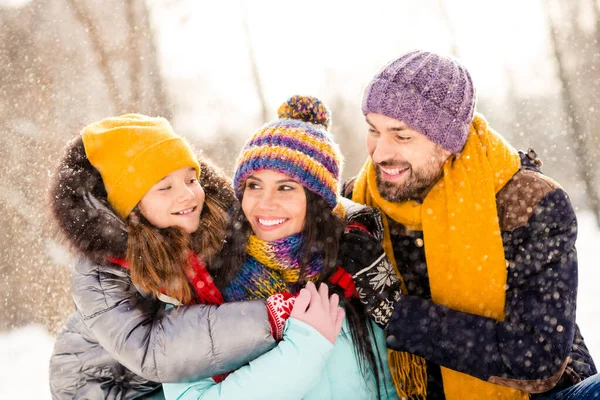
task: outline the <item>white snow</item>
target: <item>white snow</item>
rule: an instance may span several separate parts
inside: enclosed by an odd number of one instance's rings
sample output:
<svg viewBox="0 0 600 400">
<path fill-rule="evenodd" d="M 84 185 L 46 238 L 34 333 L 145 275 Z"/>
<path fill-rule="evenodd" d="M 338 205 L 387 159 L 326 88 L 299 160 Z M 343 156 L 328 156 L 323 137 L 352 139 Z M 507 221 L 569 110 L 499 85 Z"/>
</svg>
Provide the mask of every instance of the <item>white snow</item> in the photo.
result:
<svg viewBox="0 0 600 400">
<path fill-rule="evenodd" d="M 38 325 L 31 325 L 0 334 L 0 395 L 0 399 L 36 399 L 41 400 L 50 399 L 48 384 L 48 361 L 52 351 L 54 338 L 42 327 Z M 598 268 L 598 256 L 596 252 L 600 239 L 600 233 L 591 214 L 586 212 L 582 212 L 578 214 L 579 222 L 579 235 L 577 243 L 579 262 L 579 285 L 577 321 L 581 329 L 588 347 L 596 362 L 600 364 L 600 268 Z"/>
<path fill-rule="evenodd" d="M 50 399 L 48 379 L 48 361 L 52 352 L 54 338 L 41 325 L 30 325 L 9 331 L 0 335 L 0 383 L 0 399 Z"/>
<path fill-rule="evenodd" d="M 14 8 L 16 9 L 21 8 L 28 5 L 28 4 L 32 2 L 32 0 L 0 0 L 0 7 Z"/>
<path fill-rule="evenodd" d="M 584 337 L 586 343 L 593 357 L 597 367 L 600 367 L 600 265 L 599 258 L 600 232 L 591 213 L 589 212 L 579 212 L 578 216 L 579 230 L 577 244 L 576 244 L 579 262 L 579 282 L 577 312 L 577 322 Z"/>
</svg>

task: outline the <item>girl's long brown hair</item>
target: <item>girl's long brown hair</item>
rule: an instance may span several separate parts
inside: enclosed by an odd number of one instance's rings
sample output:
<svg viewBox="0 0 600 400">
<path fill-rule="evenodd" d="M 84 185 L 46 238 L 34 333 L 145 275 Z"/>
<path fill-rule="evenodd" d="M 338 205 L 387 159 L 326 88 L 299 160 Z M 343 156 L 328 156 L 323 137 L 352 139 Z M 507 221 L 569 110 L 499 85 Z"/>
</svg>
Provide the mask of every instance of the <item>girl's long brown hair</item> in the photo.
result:
<svg viewBox="0 0 600 400">
<path fill-rule="evenodd" d="M 234 200 L 230 184 L 214 167 L 203 163 L 200 182 L 205 192 L 205 201 L 200 217 L 200 226 L 196 232 L 189 234 L 182 229 L 175 227 L 160 229 L 153 226 L 136 207 L 127 219 L 128 236 L 126 258 L 129 265 L 132 281 L 141 289 L 151 293 L 157 297 L 163 293 L 177 300 L 182 304 L 189 304 L 196 299 L 195 291 L 192 287 L 187 276 L 191 271 L 189 260 L 189 250 L 193 251 L 208 265 L 222 248 L 227 225 L 227 209 Z"/>
</svg>

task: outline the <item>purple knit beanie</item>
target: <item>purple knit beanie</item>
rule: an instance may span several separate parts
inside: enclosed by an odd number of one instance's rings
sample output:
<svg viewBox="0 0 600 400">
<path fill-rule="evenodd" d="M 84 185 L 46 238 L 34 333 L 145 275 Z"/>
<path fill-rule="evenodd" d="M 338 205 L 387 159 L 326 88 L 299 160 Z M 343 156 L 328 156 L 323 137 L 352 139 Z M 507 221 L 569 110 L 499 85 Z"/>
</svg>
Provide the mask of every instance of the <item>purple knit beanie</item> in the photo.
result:
<svg viewBox="0 0 600 400">
<path fill-rule="evenodd" d="M 381 69 L 365 89 L 362 105 L 362 114 L 377 113 L 402 121 L 425 135 L 431 140 L 452 153 L 460 152 L 466 142 L 475 107 L 475 90 L 469 73 L 466 68 L 453 59 L 432 53 L 418 50 L 408 53 L 393 61 Z"/>
</svg>

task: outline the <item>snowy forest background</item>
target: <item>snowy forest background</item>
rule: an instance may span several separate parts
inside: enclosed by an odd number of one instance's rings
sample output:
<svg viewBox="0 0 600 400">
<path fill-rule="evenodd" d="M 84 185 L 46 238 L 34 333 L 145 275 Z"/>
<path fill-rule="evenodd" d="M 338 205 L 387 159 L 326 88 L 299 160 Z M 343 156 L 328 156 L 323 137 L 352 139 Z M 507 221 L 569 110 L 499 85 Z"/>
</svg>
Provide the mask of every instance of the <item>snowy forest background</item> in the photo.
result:
<svg viewBox="0 0 600 400">
<path fill-rule="evenodd" d="M 275 117 L 277 106 L 292 94 L 313 94 L 325 101 L 333 111 L 333 132 L 346 158 L 344 177 L 354 176 L 366 158 L 364 139 L 366 128 L 359 106 L 364 85 L 384 63 L 415 47 L 456 55 L 471 71 L 478 93 L 477 109 L 518 149 L 534 148 L 544 162 L 543 171 L 563 185 L 573 200 L 580 218 L 580 281 L 578 321 L 592 354 L 600 363 L 600 291 L 597 248 L 600 243 L 600 103 L 600 2 L 596 0 L 506 0 L 502 2 L 467 0 L 373 0 L 366 2 L 307 0 L 301 2 L 224 0 L 220 2 L 188 0 L 0 0 L 0 254 L 0 398 L 47 398 L 47 363 L 54 335 L 73 309 L 69 293 L 69 269 L 73 260 L 61 245 L 45 209 L 47 185 L 67 140 L 75 137 L 83 126 L 107 116 L 131 112 L 166 116 L 179 132 L 230 172 L 240 146 L 260 124 Z"/>
</svg>

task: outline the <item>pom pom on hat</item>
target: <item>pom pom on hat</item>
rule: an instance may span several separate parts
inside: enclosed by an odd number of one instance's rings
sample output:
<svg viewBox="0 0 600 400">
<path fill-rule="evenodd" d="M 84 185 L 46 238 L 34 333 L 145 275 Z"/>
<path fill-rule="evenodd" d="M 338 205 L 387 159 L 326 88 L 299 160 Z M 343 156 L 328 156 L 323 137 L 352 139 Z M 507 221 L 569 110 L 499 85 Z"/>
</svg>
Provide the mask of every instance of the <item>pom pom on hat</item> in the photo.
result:
<svg viewBox="0 0 600 400">
<path fill-rule="evenodd" d="M 338 146 L 334 141 L 328 129 L 331 124 L 331 114 L 325 105 L 316 97 L 295 95 L 285 101 L 278 109 L 278 119 L 264 125 L 247 141 L 238 158 L 233 181 L 236 195 L 241 200 L 246 179 L 255 172 L 261 170 L 273 170 L 291 177 L 308 189 L 322 197 L 332 209 L 336 207 L 343 159 Z"/>
<path fill-rule="evenodd" d="M 278 118 L 283 119 L 293 119 L 300 120 L 311 123 L 324 126 L 326 130 L 329 130 L 331 123 L 331 113 L 323 103 L 317 98 L 310 96 L 295 95 L 290 98 L 279 107 L 278 112 Z"/>
</svg>

